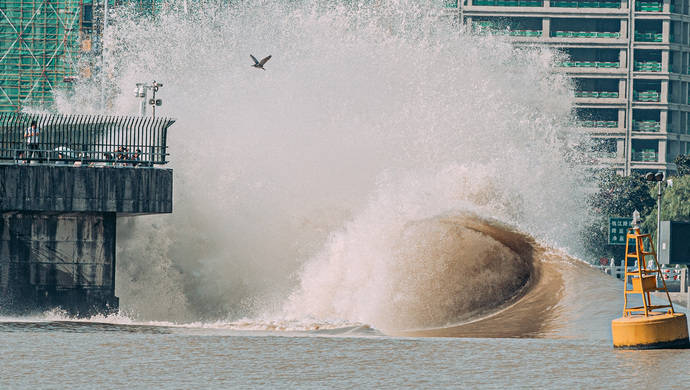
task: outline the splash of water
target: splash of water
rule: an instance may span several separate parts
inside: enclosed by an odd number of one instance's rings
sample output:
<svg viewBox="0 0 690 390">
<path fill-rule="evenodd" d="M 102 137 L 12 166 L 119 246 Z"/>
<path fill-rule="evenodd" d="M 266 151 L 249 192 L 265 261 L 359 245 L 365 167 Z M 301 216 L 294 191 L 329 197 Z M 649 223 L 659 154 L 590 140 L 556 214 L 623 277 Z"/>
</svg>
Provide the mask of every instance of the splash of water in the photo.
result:
<svg viewBox="0 0 690 390">
<path fill-rule="evenodd" d="M 578 229 L 582 219 L 578 214 L 585 198 L 577 179 L 582 175 L 563 158 L 569 144 L 577 135 L 571 124 L 572 96 L 569 79 L 552 69 L 558 55 L 544 48 L 517 48 L 498 36 L 475 36 L 453 25 L 433 2 L 403 0 L 352 5 L 331 1 L 266 1 L 229 4 L 205 2 L 185 13 L 174 3 L 154 19 L 144 21 L 125 12 L 113 18 L 113 28 L 107 32 L 107 81 L 113 85 L 109 112 L 133 114 L 138 104 L 129 92 L 137 82 L 155 79 L 164 82 L 162 114 L 178 118 L 168 137 L 175 176 L 174 214 L 120 222 L 117 294 L 132 317 L 175 320 L 234 319 L 269 313 L 280 316 L 335 318 L 387 327 L 399 320 L 408 325 L 448 321 L 451 316 L 436 311 L 420 316 L 396 317 L 386 301 L 413 308 L 406 313 L 423 311 L 424 300 L 444 290 L 442 301 L 452 316 L 476 310 L 475 304 L 457 307 L 461 276 L 440 277 L 468 263 L 454 264 L 459 246 L 506 269 L 500 281 L 510 280 L 514 254 L 465 229 L 459 241 L 448 241 L 445 228 L 423 222 L 442 216 L 470 212 L 512 224 L 542 240 L 576 251 L 576 244 L 561 233 Z M 84 81 L 60 107 L 63 112 L 80 110 L 99 99 L 92 93 L 101 88 Z M 250 53 L 258 57 L 273 54 L 265 72 L 251 68 Z M 486 274 L 475 286 L 494 277 Z M 492 292 L 504 300 L 506 292 Z"/>
</svg>

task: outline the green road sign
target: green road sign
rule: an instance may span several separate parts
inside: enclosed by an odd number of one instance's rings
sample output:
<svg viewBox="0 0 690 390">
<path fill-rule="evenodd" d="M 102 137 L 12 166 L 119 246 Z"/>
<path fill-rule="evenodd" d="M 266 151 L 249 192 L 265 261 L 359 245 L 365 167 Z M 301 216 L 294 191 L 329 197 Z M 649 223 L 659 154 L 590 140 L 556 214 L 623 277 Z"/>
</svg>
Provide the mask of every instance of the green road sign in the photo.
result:
<svg viewBox="0 0 690 390">
<path fill-rule="evenodd" d="M 626 237 L 628 229 L 632 227 L 632 218 L 609 217 L 609 234 L 608 245 L 626 245 Z"/>
</svg>

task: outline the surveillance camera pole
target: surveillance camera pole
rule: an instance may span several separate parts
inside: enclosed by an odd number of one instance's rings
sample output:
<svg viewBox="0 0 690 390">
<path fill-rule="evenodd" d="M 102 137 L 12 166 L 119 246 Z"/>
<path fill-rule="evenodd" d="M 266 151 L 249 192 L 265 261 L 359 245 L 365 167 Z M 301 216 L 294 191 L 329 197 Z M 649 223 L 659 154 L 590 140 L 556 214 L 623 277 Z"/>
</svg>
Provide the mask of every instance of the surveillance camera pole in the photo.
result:
<svg viewBox="0 0 690 390">
<path fill-rule="evenodd" d="M 161 86 L 163 85 L 158 83 L 154 80 L 151 87 L 152 91 L 152 117 L 155 118 L 156 107 L 157 103 L 156 96 L 156 91 L 157 93 L 159 87 L 163 87 Z"/>
<path fill-rule="evenodd" d="M 155 118 L 155 112 L 156 106 L 162 106 L 162 99 L 156 99 L 156 93 L 163 84 L 158 82 L 154 80 L 150 86 L 144 83 L 136 83 L 135 96 L 136 97 L 140 98 L 140 103 L 139 112 L 140 116 L 146 116 L 146 108 L 147 104 L 152 106 L 152 117 Z M 152 89 L 152 99 L 147 99 L 148 89 Z"/>
</svg>

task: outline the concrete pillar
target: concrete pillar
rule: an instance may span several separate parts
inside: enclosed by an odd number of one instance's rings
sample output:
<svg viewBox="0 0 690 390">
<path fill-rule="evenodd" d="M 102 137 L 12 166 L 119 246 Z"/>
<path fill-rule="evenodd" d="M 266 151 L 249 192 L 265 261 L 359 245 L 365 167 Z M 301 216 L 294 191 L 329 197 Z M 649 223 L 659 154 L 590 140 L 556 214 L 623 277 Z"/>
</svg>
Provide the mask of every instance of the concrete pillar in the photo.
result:
<svg viewBox="0 0 690 390">
<path fill-rule="evenodd" d="M 616 159 L 621 160 L 625 159 L 624 158 L 624 153 L 625 143 L 624 139 L 620 138 L 622 139 L 617 139 L 616 144 L 617 142 L 617 155 Z"/>
<path fill-rule="evenodd" d="M 668 91 L 668 85 L 669 81 L 667 80 L 661 80 L 661 91 L 660 102 L 663 103 L 669 103 L 670 101 Z"/>
<path fill-rule="evenodd" d="M 626 97 L 626 80 L 624 79 L 619 79 L 619 86 L 618 88 L 619 98 L 623 98 Z"/>
<path fill-rule="evenodd" d="M 669 38 L 670 30 L 670 21 L 668 20 L 663 20 L 662 23 L 662 32 L 663 42 L 665 43 L 669 43 L 670 41 L 670 36 Z"/>
<path fill-rule="evenodd" d="M 669 113 L 667 110 L 661 110 L 660 113 L 660 132 L 664 133 L 668 132 L 668 115 L 670 115 L 673 113 Z"/>
<path fill-rule="evenodd" d="M 628 27 L 627 29 L 628 21 L 624 19 L 622 19 L 620 24 L 620 28 L 619 32 L 621 37 L 625 39 L 627 39 L 627 35 Z"/>
<path fill-rule="evenodd" d="M 125 167 L 76 167 L 64 165 L 22 165 L 0 164 L 0 312 L 10 314 L 22 314 L 59 307 L 72 315 L 87 316 L 99 313 L 107 314 L 117 309 L 118 300 L 115 294 L 116 217 L 172 212 L 172 170 Z"/>
<path fill-rule="evenodd" d="M 115 295 L 115 241 L 116 213 L 59 215 L 43 213 L 11 213 L 2 213 L 0 221 L 0 251 L 2 259 L 0 263 L 0 302 L 9 303 L 16 310 L 45 310 L 55 307 L 60 307 L 75 315 L 89 315 L 117 310 L 119 300 Z"/>
<path fill-rule="evenodd" d="M 627 50 L 625 49 L 621 49 L 619 55 L 619 57 L 620 67 L 624 69 L 625 68 L 627 68 Z"/>
<path fill-rule="evenodd" d="M 546 18 L 546 17 L 542 19 L 542 39 L 548 39 L 550 36 L 550 18 Z"/>
<path fill-rule="evenodd" d="M 620 129 L 624 129 L 625 127 L 625 119 L 626 121 L 625 114 L 626 113 L 625 109 L 619 109 L 618 112 L 618 128 Z"/>
<path fill-rule="evenodd" d="M 663 163 L 667 162 L 666 161 L 666 155 L 667 141 L 665 140 L 659 140 L 658 149 L 658 162 Z"/>
<path fill-rule="evenodd" d="M 661 54 L 661 59 L 662 71 L 666 72 L 670 72 L 671 66 L 670 68 L 669 59 L 669 51 L 667 50 L 663 50 Z"/>
</svg>

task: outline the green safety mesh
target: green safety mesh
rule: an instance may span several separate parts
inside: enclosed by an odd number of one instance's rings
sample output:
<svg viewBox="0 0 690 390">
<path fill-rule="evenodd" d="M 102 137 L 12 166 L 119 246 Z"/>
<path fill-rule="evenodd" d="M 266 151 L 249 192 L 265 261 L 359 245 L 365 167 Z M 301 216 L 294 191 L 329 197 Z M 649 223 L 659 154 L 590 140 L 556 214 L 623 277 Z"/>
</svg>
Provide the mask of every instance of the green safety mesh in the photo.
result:
<svg viewBox="0 0 690 390">
<path fill-rule="evenodd" d="M 84 69 L 77 69 L 80 54 L 93 50 L 92 37 L 96 23 L 96 18 L 103 6 L 104 1 L 94 0 L 0 0 L 0 112 L 20 112 L 23 106 L 49 106 L 53 101 L 53 91 L 66 87 L 71 79 L 81 73 L 90 74 Z M 157 0 L 108 0 L 110 8 L 133 3 L 135 9 L 142 12 L 155 12 L 163 1 Z"/>
<path fill-rule="evenodd" d="M 79 50 L 80 0 L 0 0 L 0 112 L 20 111 L 22 105 L 28 102 L 42 104 L 52 102 L 52 90 L 64 85 L 66 78 L 75 75 L 76 56 Z"/>
</svg>

